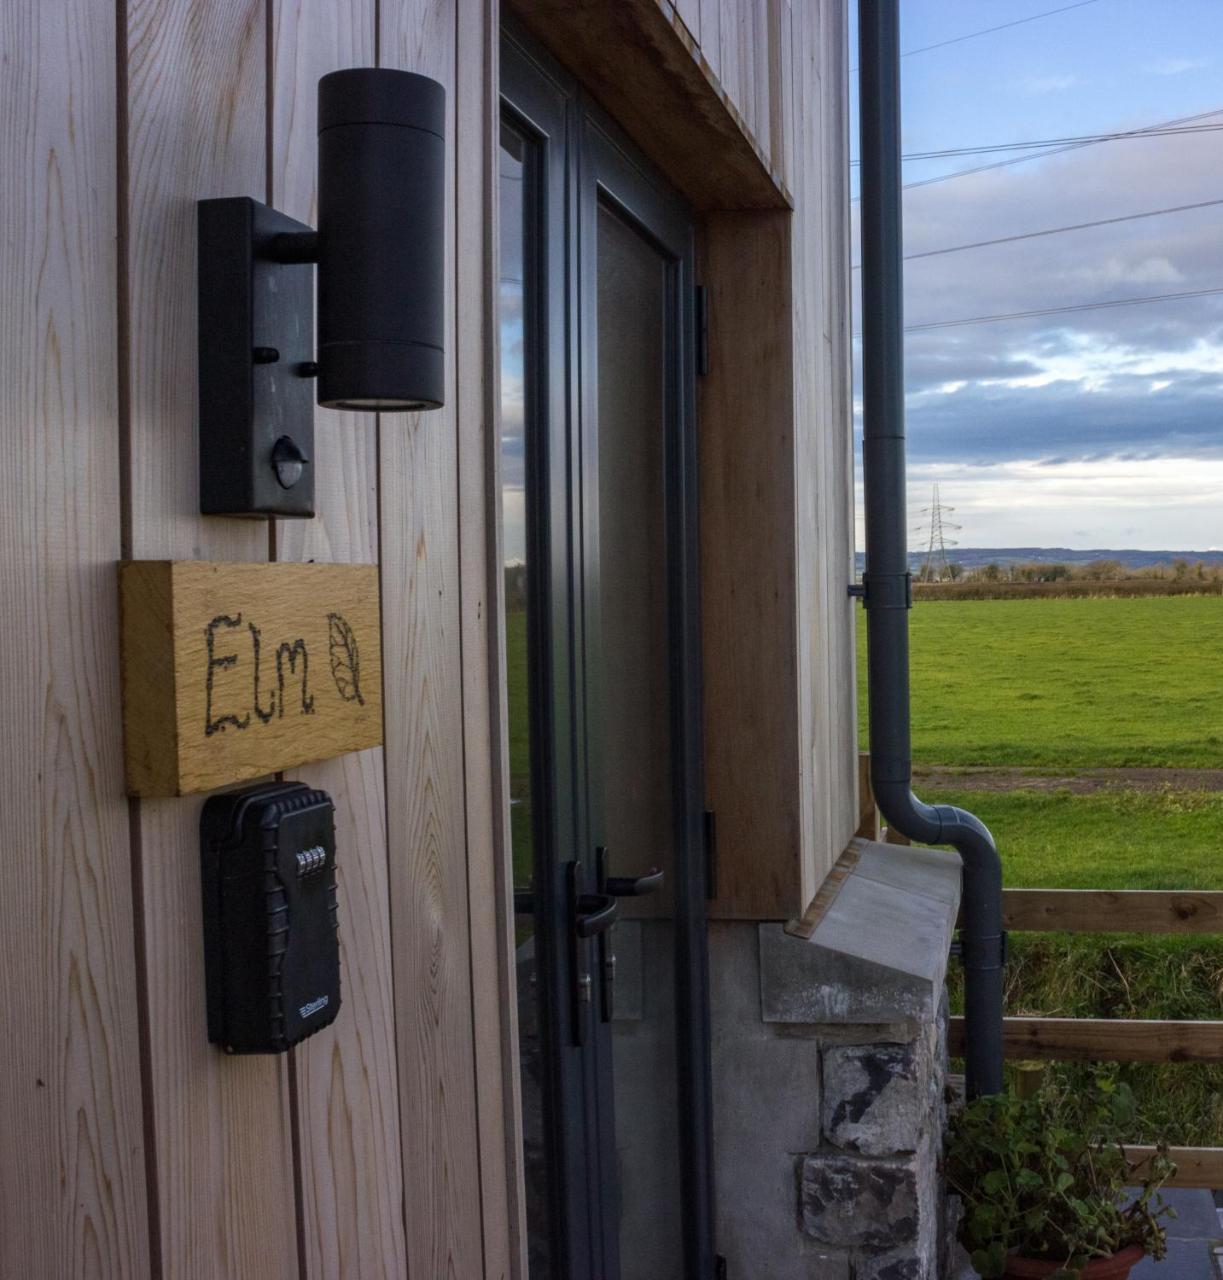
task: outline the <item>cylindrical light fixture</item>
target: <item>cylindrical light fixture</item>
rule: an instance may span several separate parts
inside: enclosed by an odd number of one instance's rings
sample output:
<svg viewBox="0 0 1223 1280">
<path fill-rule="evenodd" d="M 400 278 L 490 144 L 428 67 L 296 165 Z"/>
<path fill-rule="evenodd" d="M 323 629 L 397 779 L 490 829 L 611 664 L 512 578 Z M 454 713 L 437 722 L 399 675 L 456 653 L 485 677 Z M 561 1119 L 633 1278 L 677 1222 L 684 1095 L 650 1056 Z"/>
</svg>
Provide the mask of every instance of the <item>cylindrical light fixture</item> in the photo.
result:
<svg viewBox="0 0 1223 1280">
<path fill-rule="evenodd" d="M 319 80 L 319 120 L 317 328 L 318 403 L 326 408 L 409 412 L 440 407 L 444 403 L 445 90 L 437 81 L 405 71 L 361 68 L 332 72 Z"/>
</svg>

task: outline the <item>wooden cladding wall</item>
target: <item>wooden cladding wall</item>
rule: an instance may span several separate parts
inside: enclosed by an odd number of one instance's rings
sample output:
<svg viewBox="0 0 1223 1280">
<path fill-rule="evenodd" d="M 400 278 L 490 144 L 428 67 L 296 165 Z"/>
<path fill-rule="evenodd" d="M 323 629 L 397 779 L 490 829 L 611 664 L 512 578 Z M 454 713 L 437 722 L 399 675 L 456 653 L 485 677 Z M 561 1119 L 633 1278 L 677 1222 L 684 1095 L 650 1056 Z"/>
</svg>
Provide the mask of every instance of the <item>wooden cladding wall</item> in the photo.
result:
<svg viewBox="0 0 1223 1280">
<path fill-rule="evenodd" d="M 748 126 L 759 130 L 775 173 L 785 177 L 792 212 L 710 211 L 705 216 L 702 270 L 710 291 L 710 370 L 700 389 L 703 630 L 705 642 L 707 795 L 718 816 L 718 896 L 710 911 L 723 918 L 784 919 L 804 911 L 858 826 L 853 609 L 846 589 L 853 571 L 852 457 L 849 370 L 848 91 L 846 12 L 840 0 L 791 5 L 782 0 L 725 0 L 720 4 L 689 4 L 679 17 L 699 23 L 702 56 L 724 76 Z"/>
<path fill-rule="evenodd" d="M 6 1099 L 0 1131 L 0 1275 L 51 1277 L 507 1276 L 520 1273 L 514 1101 L 503 1098 L 513 1006 L 505 999 L 511 934 L 503 907 L 498 661 L 487 631 L 499 557 L 487 547 L 484 507 L 493 440 L 492 225 L 497 22 L 496 0 L 118 0 L 18 0 L 3 18 L 3 330 L 3 579 L 14 625 L 11 658 L 2 668 L 7 891 L 0 909 Z M 337 803 L 344 1006 L 336 1023 L 282 1058 L 228 1059 L 205 1043 L 197 799 L 126 801 L 121 777 L 116 562 L 121 558 L 379 562 L 385 619 L 386 745 L 296 771 Z M 380 64 L 422 71 L 444 82 L 448 95 L 447 409 L 418 417 L 319 413 L 315 436 L 319 517 L 301 523 L 203 519 L 197 515 L 195 200 L 247 194 L 309 221 L 315 216 L 317 78 L 336 67 Z"/>
<path fill-rule="evenodd" d="M 8 847 L 0 921 L 5 1099 L 0 1126 L 0 1275 L 166 1277 L 521 1277 L 524 1273 L 505 774 L 500 552 L 488 495 L 496 492 L 496 298 L 497 0 L 10 0 L 0 23 L 3 199 L 0 203 L 0 421 L 9 460 L 0 477 L 0 565 L 10 643 L 0 674 L 5 740 L 0 786 Z M 724 610 L 723 652 L 773 684 L 728 689 L 717 715 L 768 697 L 783 772 L 784 842 L 761 842 L 761 808 L 741 803 L 722 848 L 741 868 L 717 911 L 779 919 L 798 912 L 856 825 L 850 561 L 845 0 L 564 0 L 610 24 L 649 11 L 656 71 L 685 67 L 684 95 L 713 92 L 702 138 L 739 140 L 733 165 L 711 150 L 693 198 L 705 212 L 716 338 L 730 354 L 743 334 L 783 347 L 768 377 L 769 407 L 786 415 L 762 441 L 746 348 L 714 378 L 740 377 L 740 397 L 722 396 L 726 519 L 709 527 L 735 539 L 735 486 L 761 481 L 788 504 L 769 513 L 783 585 L 765 604 L 779 624 L 781 664 L 762 663 L 750 647 L 757 615 Z M 344 1007 L 336 1023 L 282 1058 L 227 1059 L 205 1043 L 197 799 L 125 800 L 120 732 L 116 563 L 120 558 L 378 563 L 383 613 L 385 745 L 294 772 L 336 800 Z M 315 449 L 318 518 L 308 522 L 201 519 L 196 513 L 195 200 L 249 194 L 308 222 L 315 218 L 316 80 L 329 69 L 374 63 L 422 71 L 447 85 L 447 408 L 422 416 L 319 413 Z M 721 759 L 723 786 L 741 786 L 746 758 L 731 741 Z M 731 213 L 747 174 L 754 213 Z M 771 323 L 754 325 L 750 306 L 773 306 Z M 717 311 L 719 292 L 743 314 Z"/>
</svg>

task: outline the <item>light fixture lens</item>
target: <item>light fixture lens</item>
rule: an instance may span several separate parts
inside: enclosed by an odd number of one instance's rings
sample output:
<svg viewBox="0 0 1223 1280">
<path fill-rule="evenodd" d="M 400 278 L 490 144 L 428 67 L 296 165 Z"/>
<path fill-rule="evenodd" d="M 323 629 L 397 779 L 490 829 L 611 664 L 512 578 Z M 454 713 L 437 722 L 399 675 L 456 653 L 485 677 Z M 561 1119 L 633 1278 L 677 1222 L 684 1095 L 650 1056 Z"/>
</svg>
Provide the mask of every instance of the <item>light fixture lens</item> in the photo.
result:
<svg viewBox="0 0 1223 1280">
<path fill-rule="evenodd" d="M 413 412 L 429 410 L 441 407 L 441 403 L 436 401 L 395 399 L 389 398 L 348 398 L 343 400 L 329 401 L 324 407 L 341 410 L 389 412 Z"/>
</svg>

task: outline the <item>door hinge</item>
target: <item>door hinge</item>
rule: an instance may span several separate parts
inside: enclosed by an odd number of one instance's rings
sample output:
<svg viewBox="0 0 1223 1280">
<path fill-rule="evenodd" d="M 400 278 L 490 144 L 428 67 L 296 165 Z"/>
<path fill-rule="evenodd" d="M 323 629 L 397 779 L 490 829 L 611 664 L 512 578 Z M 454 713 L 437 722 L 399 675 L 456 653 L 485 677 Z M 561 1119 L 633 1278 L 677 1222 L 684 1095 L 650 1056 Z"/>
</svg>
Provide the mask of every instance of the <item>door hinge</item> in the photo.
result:
<svg viewBox="0 0 1223 1280">
<path fill-rule="evenodd" d="M 695 315 L 694 320 L 696 373 L 702 377 L 709 373 L 709 299 L 707 286 L 700 285 L 695 287 Z"/>
<path fill-rule="evenodd" d="M 706 862 L 705 897 L 710 900 L 716 899 L 718 895 L 717 880 L 717 859 L 716 816 L 714 811 L 706 809 L 703 813 L 703 836 Z"/>
</svg>

